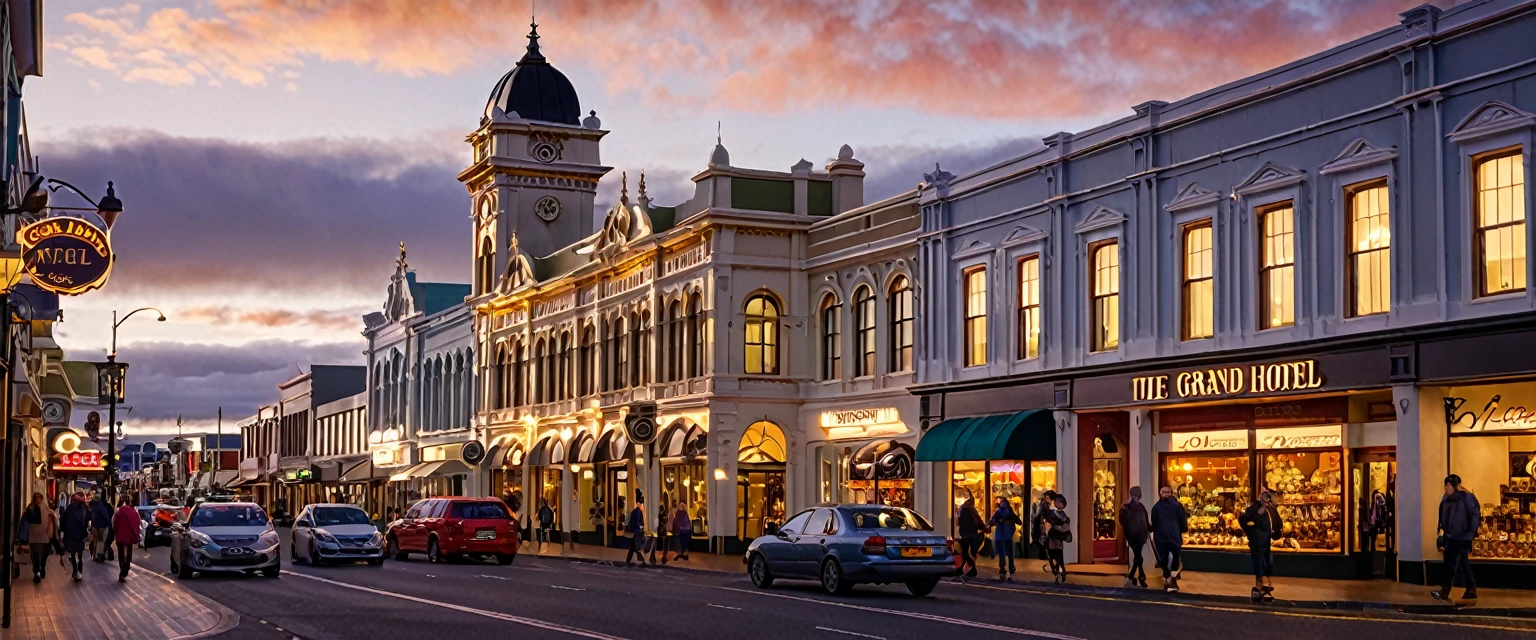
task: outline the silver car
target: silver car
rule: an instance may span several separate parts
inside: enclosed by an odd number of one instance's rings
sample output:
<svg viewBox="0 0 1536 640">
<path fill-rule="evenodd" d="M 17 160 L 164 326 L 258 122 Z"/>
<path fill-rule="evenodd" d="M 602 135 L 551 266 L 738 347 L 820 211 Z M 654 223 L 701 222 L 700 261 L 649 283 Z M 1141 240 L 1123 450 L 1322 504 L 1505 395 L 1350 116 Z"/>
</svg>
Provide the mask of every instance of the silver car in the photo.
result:
<svg viewBox="0 0 1536 640">
<path fill-rule="evenodd" d="M 206 502 L 195 506 L 185 520 L 173 525 L 170 552 L 170 571 L 179 578 L 186 579 L 198 572 L 258 572 L 267 577 L 277 577 L 280 572 L 280 539 L 263 508 L 255 503 L 222 503 Z"/>
<path fill-rule="evenodd" d="M 818 579 L 827 592 L 845 595 L 855 583 L 904 584 L 913 595 L 924 596 L 932 592 L 942 577 L 957 575 L 951 540 L 934 532 L 932 525 L 919 514 L 906 508 L 875 505 L 827 505 L 806 510 L 790 518 L 773 534 L 757 538 L 749 546 L 744 559 L 754 585 L 760 588 L 770 588 L 776 579 Z"/>
<path fill-rule="evenodd" d="M 332 561 L 350 562 L 367 561 L 370 565 L 379 566 L 384 562 L 383 537 L 364 509 L 348 504 L 312 504 L 305 507 L 296 518 L 291 532 L 290 556 L 293 561 L 304 560 L 312 565 Z"/>
</svg>

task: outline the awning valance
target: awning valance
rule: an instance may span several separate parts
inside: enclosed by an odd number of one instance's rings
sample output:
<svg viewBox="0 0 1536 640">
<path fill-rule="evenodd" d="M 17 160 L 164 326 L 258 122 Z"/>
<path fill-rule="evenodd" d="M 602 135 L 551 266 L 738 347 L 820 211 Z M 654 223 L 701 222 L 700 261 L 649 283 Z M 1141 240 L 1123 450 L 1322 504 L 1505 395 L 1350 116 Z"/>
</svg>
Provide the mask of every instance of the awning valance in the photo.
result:
<svg viewBox="0 0 1536 640">
<path fill-rule="evenodd" d="M 464 462 L 460 460 L 447 460 L 438 462 L 438 466 L 431 471 L 430 475 L 439 477 L 455 475 L 468 474 L 473 470 Z"/>
<path fill-rule="evenodd" d="M 402 481 L 406 481 L 417 478 L 425 477 L 429 475 L 445 462 L 443 461 L 434 461 L 421 463 L 410 467 L 404 470 L 391 475 L 389 479 L 391 482 Z"/>
<path fill-rule="evenodd" d="M 1046 408 L 1021 412 L 946 420 L 931 428 L 921 437 L 915 458 L 919 461 L 1045 460 L 1054 460 L 1056 456 L 1056 434 L 1052 412 Z"/>
</svg>

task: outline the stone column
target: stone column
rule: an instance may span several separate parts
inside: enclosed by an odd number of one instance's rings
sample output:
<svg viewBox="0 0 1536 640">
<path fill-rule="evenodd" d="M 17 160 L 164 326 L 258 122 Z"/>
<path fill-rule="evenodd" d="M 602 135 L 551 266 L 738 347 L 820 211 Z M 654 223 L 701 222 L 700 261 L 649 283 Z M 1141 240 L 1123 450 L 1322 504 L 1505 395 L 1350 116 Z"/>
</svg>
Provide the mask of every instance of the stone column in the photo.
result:
<svg viewBox="0 0 1536 640">
<path fill-rule="evenodd" d="M 1443 491 L 1443 479 L 1448 474 L 1449 445 L 1443 407 L 1445 389 L 1438 387 L 1417 387 L 1413 385 L 1393 386 L 1393 404 L 1398 414 L 1397 427 L 1397 466 L 1396 505 L 1397 549 L 1400 563 L 1419 564 L 1426 560 L 1439 560 L 1439 554 L 1435 548 L 1438 520 L 1438 504 Z M 1423 576 L 1406 570 L 1401 578 L 1406 582 L 1421 582 Z"/>
<path fill-rule="evenodd" d="M 1085 497 L 1079 488 L 1078 429 L 1078 418 L 1075 412 L 1064 410 L 1053 411 L 1053 416 L 1058 430 L 1056 438 L 1057 489 L 1068 501 L 1067 513 L 1076 513 L 1079 501 Z M 1091 522 L 1077 522 L 1075 518 L 1070 527 L 1075 540 L 1080 541 L 1085 536 L 1091 536 Z M 1070 564 L 1079 562 L 1078 543 L 1064 545 L 1064 561 Z"/>
<path fill-rule="evenodd" d="M 1127 488 L 1138 486 L 1142 487 L 1144 504 L 1151 504 L 1156 501 L 1158 489 L 1158 472 L 1153 435 L 1153 416 L 1151 411 L 1144 409 L 1129 410 L 1129 422 L 1128 465 L 1129 481 Z"/>
</svg>

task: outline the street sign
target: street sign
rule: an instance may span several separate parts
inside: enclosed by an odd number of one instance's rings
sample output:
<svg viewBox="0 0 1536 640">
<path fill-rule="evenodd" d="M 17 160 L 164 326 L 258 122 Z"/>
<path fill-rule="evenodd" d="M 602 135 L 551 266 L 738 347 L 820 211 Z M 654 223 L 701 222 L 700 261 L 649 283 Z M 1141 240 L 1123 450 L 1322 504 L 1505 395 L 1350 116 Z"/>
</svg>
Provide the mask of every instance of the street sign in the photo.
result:
<svg viewBox="0 0 1536 640">
<path fill-rule="evenodd" d="M 88 221 L 80 218 L 60 216 L 40 220 L 23 227 L 19 233 L 25 270 L 39 288 L 62 295 L 79 295 L 100 287 L 105 284 L 110 274 L 114 259 L 107 233 Z"/>
</svg>

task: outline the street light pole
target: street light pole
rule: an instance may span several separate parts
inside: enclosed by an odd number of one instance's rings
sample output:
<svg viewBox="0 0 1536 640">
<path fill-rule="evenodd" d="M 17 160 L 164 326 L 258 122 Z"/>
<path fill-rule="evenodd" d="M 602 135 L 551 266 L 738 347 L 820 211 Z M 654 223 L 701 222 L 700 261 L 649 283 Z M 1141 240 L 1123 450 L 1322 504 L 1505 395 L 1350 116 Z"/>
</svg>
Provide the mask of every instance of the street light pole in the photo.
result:
<svg viewBox="0 0 1536 640">
<path fill-rule="evenodd" d="M 113 322 L 111 336 L 111 347 L 107 357 L 110 385 L 108 427 L 109 431 L 107 456 L 110 462 L 107 471 L 107 496 L 115 503 L 119 498 L 116 491 L 118 468 L 116 440 L 117 429 L 116 410 L 119 396 L 124 384 L 124 370 L 126 366 L 119 365 L 116 361 L 116 344 L 118 327 L 140 311 L 153 311 L 158 314 L 157 321 L 164 322 L 166 317 L 162 310 L 151 307 L 144 307 L 129 312 L 119 320 L 117 310 L 113 310 Z"/>
</svg>

